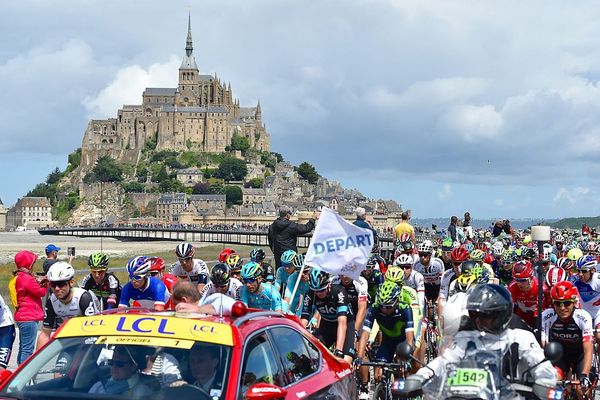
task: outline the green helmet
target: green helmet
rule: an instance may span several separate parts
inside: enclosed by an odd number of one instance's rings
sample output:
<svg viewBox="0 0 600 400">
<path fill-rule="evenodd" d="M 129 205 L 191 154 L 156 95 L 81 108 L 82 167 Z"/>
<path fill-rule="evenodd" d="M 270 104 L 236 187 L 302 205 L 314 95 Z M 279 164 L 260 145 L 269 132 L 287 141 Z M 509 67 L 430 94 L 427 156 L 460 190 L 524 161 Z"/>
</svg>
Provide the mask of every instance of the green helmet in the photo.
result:
<svg viewBox="0 0 600 400">
<path fill-rule="evenodd" d="M 471 273 L 472 275 L 476 277 L 476 282 L 479 283 L 488 283 L 489 279 L 489 273 L 486 267 L 483 266 L 479 264 L 478 264 L 472 268 Z"/>
<path fill-rule="evenodd" d="M 392 282 L 397 285 L 402 285 L 404 281 L 404 270 L 401 268 L 397 266 L 390 266 L 386 272 L 385 276 L 385 280 L 388 281 Z"/>
<path fill-rule="evenodd" d="M 502 257 L 502 261 L 505 263 L 509 263 L 514 261 L 514 253 L 512 250 L 508 249 L 507 249 L 503 252 Z"/>
<path fill-rule="evenodd" d="M 263 272 L 261 267 L 258 263 L 254 262 L 248 262 L 242 266 L 241 273 L 242 280 L 243 279 L 256 279 L 261 276 Z"/>
<path fill-rule="evenodd" d="M 450 237 L 446 237 L 442 242 L 441 246 L 443 251 L 451 251 L 453 248 L 453 242 L 451 238 Z"/>
<path fill-rule="evenodd" d="M 91 270 L 104 270 L 108 269 L 108 265 L 109 261 L 108 257 L 105 254 L 100 252 L 96 252 L 91 254 L 88 259 L 88 266 L 89 266 Z"/>
<path fill-rule="evenodd" d="M 399 299 L 401 294 L 401 290 L 397 284 L 391 281 L 387 280 L 380 287 L 377 293 L 376 298 L 376 305 L 392 305 L 396 304 Z"/>
</svg>

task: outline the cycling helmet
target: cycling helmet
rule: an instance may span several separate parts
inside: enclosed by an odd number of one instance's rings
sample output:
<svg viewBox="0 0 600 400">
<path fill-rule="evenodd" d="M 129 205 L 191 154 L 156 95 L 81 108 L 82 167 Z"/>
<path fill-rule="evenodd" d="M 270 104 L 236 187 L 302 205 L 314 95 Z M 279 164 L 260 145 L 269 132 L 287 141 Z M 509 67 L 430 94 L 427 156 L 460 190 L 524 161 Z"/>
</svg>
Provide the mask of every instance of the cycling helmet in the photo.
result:
<svg viewBox="0 0 600 400">
<path fill-rule="evenodd" d="M 183 242 L 176 247 L 175 251 L 177 258 L 190 258 L 194 256 L 195 250 L 194 246 L 192 244 L 185 242 Z"/>
<path fill-rule="evenodd" d="M 219 262 L 224 263 L 230 255 L 235 254 L 235 252 L 233 249 L 229 248 L 224 248 L 220 253 L 218 259 Z"/>
<path fill-rule="evenodd" d="M 293 259 L 292 264 L 293 265 L 295 270 L 297 271 L 301 271 L 300 270 L 304 264 L 304 262 L 305 256 L 302 254 L 297 254 L 295 258 Z"/>
<path fill-rule="evenodd" d="M 509 263 L 515 261 L 515 255 L 513 251 L 509 249 L 508 249 L 504 251 L 502 255 L 502 261 L 505 263 Z"/>
<path fill-rule="evenodd" d="M 144 256 L 135 256 L 130 259 L 127 264 L 127 269 L 129 278 L 136 276 L 146 276 L 150 270 L 151 261 L 148 257 Z"/>
<path fill-rule="evenodd" d="M 314 291 L 320 291 L 324 289 L 329 285 L 330 281 L 329 274 L 322 270 L 318 268 L 312 268 L 309 274 L 309 278 L 308 283 L 309 288 Z"/>
<path fill-rule="evenodd" d="M 375 255 L 371 255 L 368 260 L 366 265 L 366 269 L 369 270 L 375 269 L 375 267 L 379 266 L 379 261 L 377 256 Z"/>
<path fill-rule="evenodd" d="M 406 254 L 402 254 L 396 258 L 393 263 L 394 266 L 399 266 L 397 267 L 408 265 L 412 266 L 414 262 L 413 257 L 410 255 Z"/>
<path fill-rule="evenodd" d="M 494 334 L 499 334 L 505 331 L 512 316 L 513 305 L 510 293 L 505 287 L 495 284 L 481 284 L 473 287 L 468 294 L 466 304 L 466 308 L 473 323 L 478 330 L 485 331 Z"/>
<path fill-rule="evenodd" d="M 283 266 L 288 266 L 293 264 L 294 259 L 297 255 L 297 253 L 293 250 L 286 250 L 281 256 L 281 262 Z"/>
<path fill-rule="evenodd" d="M 425 240 L 417 246 L 417 249 L 419 253 L 430 253 L 430 255 L 433 251 L 433 246 L 430 240 Z"/>
<path fill-rule="evenodd" d="M 564 243 L 564 239 L 562 235 L 561 234 L 557 234 L 554 239 L 555 243 Z"/>
<path fill-rule="evenodd" d="M 151 257 L 149 258 L 150 262 L 150 271 L 164 271 L 165 267 L 165 263 L 163 259 L 158 257 Z"/>
<path fill-rule="evenodd" d="M 567 258 L 573 261 L 577 261 L 579 258 L 583 256 L 583 252 L 578 248 L 571 248 L 567 253 Z"/>
<path fill-rule="evenodd" d="M 260 263 L 261 262 L 266 258 L 266 255 L 263 249 L 259 248 L 254 248 L 250 253 L 250 260 L 256 262 Z"/>
<path fill-rule="evenodd" d="M 548 287 L 551 287 L 560 282 L 564 281 L 568 279 L 568 275 L 566 271 L 563 269 L 555 266 L 550 268 L 549 269 L 546 274 L 546 283 Z"/>
<path fill-rule="evenodd" d="M 565 270 L 569 270 L 573 267 L 574 263 L 572 260 L 566 257 L 562 257 L 558 259 L 556 263 L 557 267 L 561 268 Z"/>
<path fill-rule="evenodd" d="M 525 248 L 523 248 L 521 252 L 521 257 L 529 260 L 533 259 L 536 257 L 536 253 L 535 250 L 527 247 Z"/>
<path fill-rule="evenodd" d="M 476 264 L 471 270 L 471 275 L 475 277 L 477 283 L 488 283 L 489 281 L 489 273 L 488 268 L 485 267 L 479 264 Z"/>
<path fill-rule="evenodd" d="M 592 241 L 588 242 L 588 252 L 591 253 L 597 253 L 598 249 L 598 244 L 595 242 Z"/>
<path fill-rule="evenodd" d="M 223 263 L 217 263 L 211 268 L 210 273 L 210 280 L 213 285 L 221 286 L 229 284 L 230 276 L 229 267 Z"/>
<path fill-rule="evenodd" d="M 588 250 L 588 242 L 584 241 L 580 241 L 582 242 L 579 242 L 578 247 L 582 252 L 587 252 Z"/>
<path fill-rule="evenodd" d="M 390 306 L 395 305 L 398 301 L 401 294 L 401 290 L 398 285 L 391 281 L 387 281 L 382 284 L 377 292 L 376 297 L 375 303 L 379 306 L 383 305 L 386 306 Z"/>
<path fill-rule="evenodd" d="M 552 287 L 550 291 L 551 299 L 554 301 L 558 301 L 571 300 L 575 301 L 578 297 L 578 291 L 571 281 L 563 281 L 559 282 Z"/>
<path fill-rule="evenodd" d="M 488 246 L 486 242 L 480 242 L 475 245 L 475 249 L 482 251 L 484 253 L 488 251 Z"/>
<path fill-rule="evenodd" d="M 474 267 L 478 266 L 478 265 L 475 261 L 471 260 L 467 260 L 462 263 L 460 267 L 460 275 L 471 275 Z"/>
<path fill-rule="evenodd" d="M 456 280 L 455 288 L 457 292 L 466 292 L 471 286 L 477 282 L 477 277 L 474 275 L 460 275 Z"/>
<path fill-rule="evenodd" d="M 475 249 L 475 245 L 474 247 L 473 243 L 466 243 L 464 246 L 465 250 L 470 253 L 472 251 Z"/>
<path fill-rule="evenodd" d="M 513 268 L 512 272 L 513 278 L 518 279 L 525 279 L 533 277 L 533 268 L 531 263 L 527 261 L 518 261 Z"/>
<path fill-rule="evenodd" d="M 576 268 L 581 271 L 587 271 L 592 269 L 596 267 L 597 263 L 597 261 L 595 257 L 591 255 L 587 255 L 580 257 L 576 262 Z"/>
<path fill-rule="evenodd" d="M 108 265 L 109 261 L 108 257 L 105 254 L 100 252 L 96 252 L 91 254 L 88 259 L 88 266 L 89 266 L 91 270 L 104 270 L 108 269 Z"/>
<path fill-rule="evenodd" d="M 496 257 L 500 257 L 502 256 L 504 251 L 504 247 L 502 243 L 498 241 L 492 245 L 492 254 Z"/>
<path fill-rule="evenodd" d="M 453 247 L 453 244 L 452 239 L 447 237 L 447 238 L 444 239 L 441 244 L 442 251 L 452 251 Z"/>
<path fill-rule="evenodd" d="M 450 257 L 452 262 L 461 262 L 465 261 L 469 259 L 469 254 L 465 247 L 458 247 L 452 251 Z"/>
<path fill-rule="evenodd" d="M 495 261 L 495 259 L 493 255 L 489 253 L 486 253 L 484 259 L 483 258 L 483 263 L 490 265 Z"/>
<path fill-rule="evenodd" d="M 404 281 L 404 270 L 397 266 L 392 266 L 387 269 L 385 276 L 385 281 L 390 281 L 398 285 L 402 285 Z"/>
<path fill-rule="evenodd" d="M 262 276 L 263 273 L 262 268 L 259 263 L 253 262 L 252 261 L 243 265 L 241 269 L 241 275 L 242 279 L 256 279 Z"/>
<path fill-rule="evenodd" d="M 398 239 L 398 243 L 407 242 L 407 241 L 411 241 L 411 238 L 410 234 L 406 233 L 402 233 Z"/>
<path fill-rule="evenodd" d="M 49 267 L 47 274 L 47 278 L 50 282 L 67 281 L 71 280 L 74 276 L 75 272 L 74 268 L 68 263 L 63 261 L 58 261 L 53 264 Z"/>
<path fill-rule="evenodd" d="M 225 262 L 229 267 L 231 271 L 236 271 L 240 269 L 243 263 L 242 259 L 241 258 L 238 254 L 234 253 L 232 253 L 226 260 Z"/>
<path fill-rule="evenodd" d="M 484 259 L 486 254 L 482 250 L 478 249 L 474 249 L 470 254 L 470 259 L 476 262 L 483 262 Z"/>
</svg>

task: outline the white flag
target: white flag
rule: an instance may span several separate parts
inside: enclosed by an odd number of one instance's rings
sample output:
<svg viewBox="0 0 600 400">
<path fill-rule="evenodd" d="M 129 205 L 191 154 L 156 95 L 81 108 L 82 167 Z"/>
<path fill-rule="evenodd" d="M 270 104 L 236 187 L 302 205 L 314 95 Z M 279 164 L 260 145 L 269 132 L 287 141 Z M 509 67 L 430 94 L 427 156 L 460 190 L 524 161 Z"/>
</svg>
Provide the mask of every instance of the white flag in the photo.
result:
<svg viewBox="0 0 600 400">
<path fill-rule="evenodd" d="M 324 207 L 321 213 L 306 255 L 305 264 L 319 268 L 333 275 L 344 275 L 358 280 L 361 272 L 365 267 L 370 256 L 373 245 L 373 231 L 356 226 L 346 221 L 334 211 Z"/>
</svg>

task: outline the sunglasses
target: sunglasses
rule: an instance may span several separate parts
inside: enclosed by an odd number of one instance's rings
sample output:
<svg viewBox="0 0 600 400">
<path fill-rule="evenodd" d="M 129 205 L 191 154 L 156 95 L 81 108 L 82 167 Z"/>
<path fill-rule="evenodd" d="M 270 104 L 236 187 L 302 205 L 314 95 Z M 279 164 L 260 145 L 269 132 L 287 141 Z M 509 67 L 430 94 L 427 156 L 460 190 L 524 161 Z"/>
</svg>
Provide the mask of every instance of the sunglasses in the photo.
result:
<svg viewBox="0 0 600 400">
<path fill-rule="evenodd" d="M 419 257 L 430 257 L 431 255 L 431 253 L 419 253 Z"/>
<path fill-rule="evenodd" d="M 403 269 L 411 269 L 412 267 L 412 265 L 405 265 L 401 266 Z"/>
<path fill-rule="evenodd" d="M 54 288 L 61 287 L 63 287 L 69 284 L 69 281 L 67 280 L 63 281 L 50 282 L 50 286 Z"/>
<path fill-rule="evenodd" d="M 130 279 L 134 281 L 142 281 L 145 277 L 146 279 L 146 275 L 133 275 L 135 276 L 131 276 Z"/>
<path fill-rule="evenodd" d="M 184 258 L 179 258 L 177 259 L 181 262 L 186 262 L 192 260 L 192 257 L 186 257 Z"/>
<path fill-rule="evenodd" d="M 150 274 L 150 276 L 158 276 L 160 272 L 158 271 L 151 271 Z"/>
<path fill-rule="evenodd" d="M 223 284 L 225 285 L 216 285 L 214 286 L 216 290 L 217 289 L 227 289 L 229 285 L 227 284 Z"/>
<path fill-rule="evenodd" d="M 517 282 L 522 283 L 526 283 L 530 281 L 530 278 L 515 278 L 514 280 Z"/>
<path fill-rule="evenodd" d="M 127 360 L 122 361 L 118 360 L 109 360 L 108 359 L 107 364 L 111 367 L 121 368 L 131 364 L 131 361 Z"/>
<path fill-rule="evenodd" d="M 258 280 L 255 278 L 242 278 L 242 282 L 245 284 L 252 284 L 256 282 Z"/>
<path fill-rule="evenodd" d="M 553 305 L 554 305 L 560 308 L 561 307 L 568 307 L 573 304 L 574 304 L 574 301 L 570 300 L 559 300 L 557 301 L 553 301 Z"/>
<path fill-rule="evenodd" d="M 587 273 L 592 271 L 587 269 L 586 270 L 578 269 L 578 272 L 581 273 Z"/>
</svg>

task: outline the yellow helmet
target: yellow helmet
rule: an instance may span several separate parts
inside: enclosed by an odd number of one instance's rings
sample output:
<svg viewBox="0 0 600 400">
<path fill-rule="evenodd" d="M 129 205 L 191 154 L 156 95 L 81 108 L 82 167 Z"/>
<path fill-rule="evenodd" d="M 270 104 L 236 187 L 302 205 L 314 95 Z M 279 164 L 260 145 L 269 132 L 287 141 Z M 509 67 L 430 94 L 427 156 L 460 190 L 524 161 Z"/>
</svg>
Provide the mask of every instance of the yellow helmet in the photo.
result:
<svg viewBox="0 0 600 400">
<path fill-rule="evenodd" d="M 477 281 L 478 277 L 474 274 L 471 274 L 467 275 L 461 275 L 457 278 L 455 286 L 455 289 L 459 292 L 466 292 L 471 286 L 473 284 Z"/>
<path fill-rule="evenodd" d="M 577 248 L 573 248 L 567 252 L 567 258 L 571 260 L 572 261 L 578 261 L 576 260 L 583 256 L 583 253 L 581 249 Z"/>
<path fill-rule="evenodd" d="M 395 266 L 390 266 L 386 272 L 385 276 L 385 280 L 393 282 L 399 285 L 402 285 L 404 280 L 404 272 L 402 268 Z"/>
</svg>

